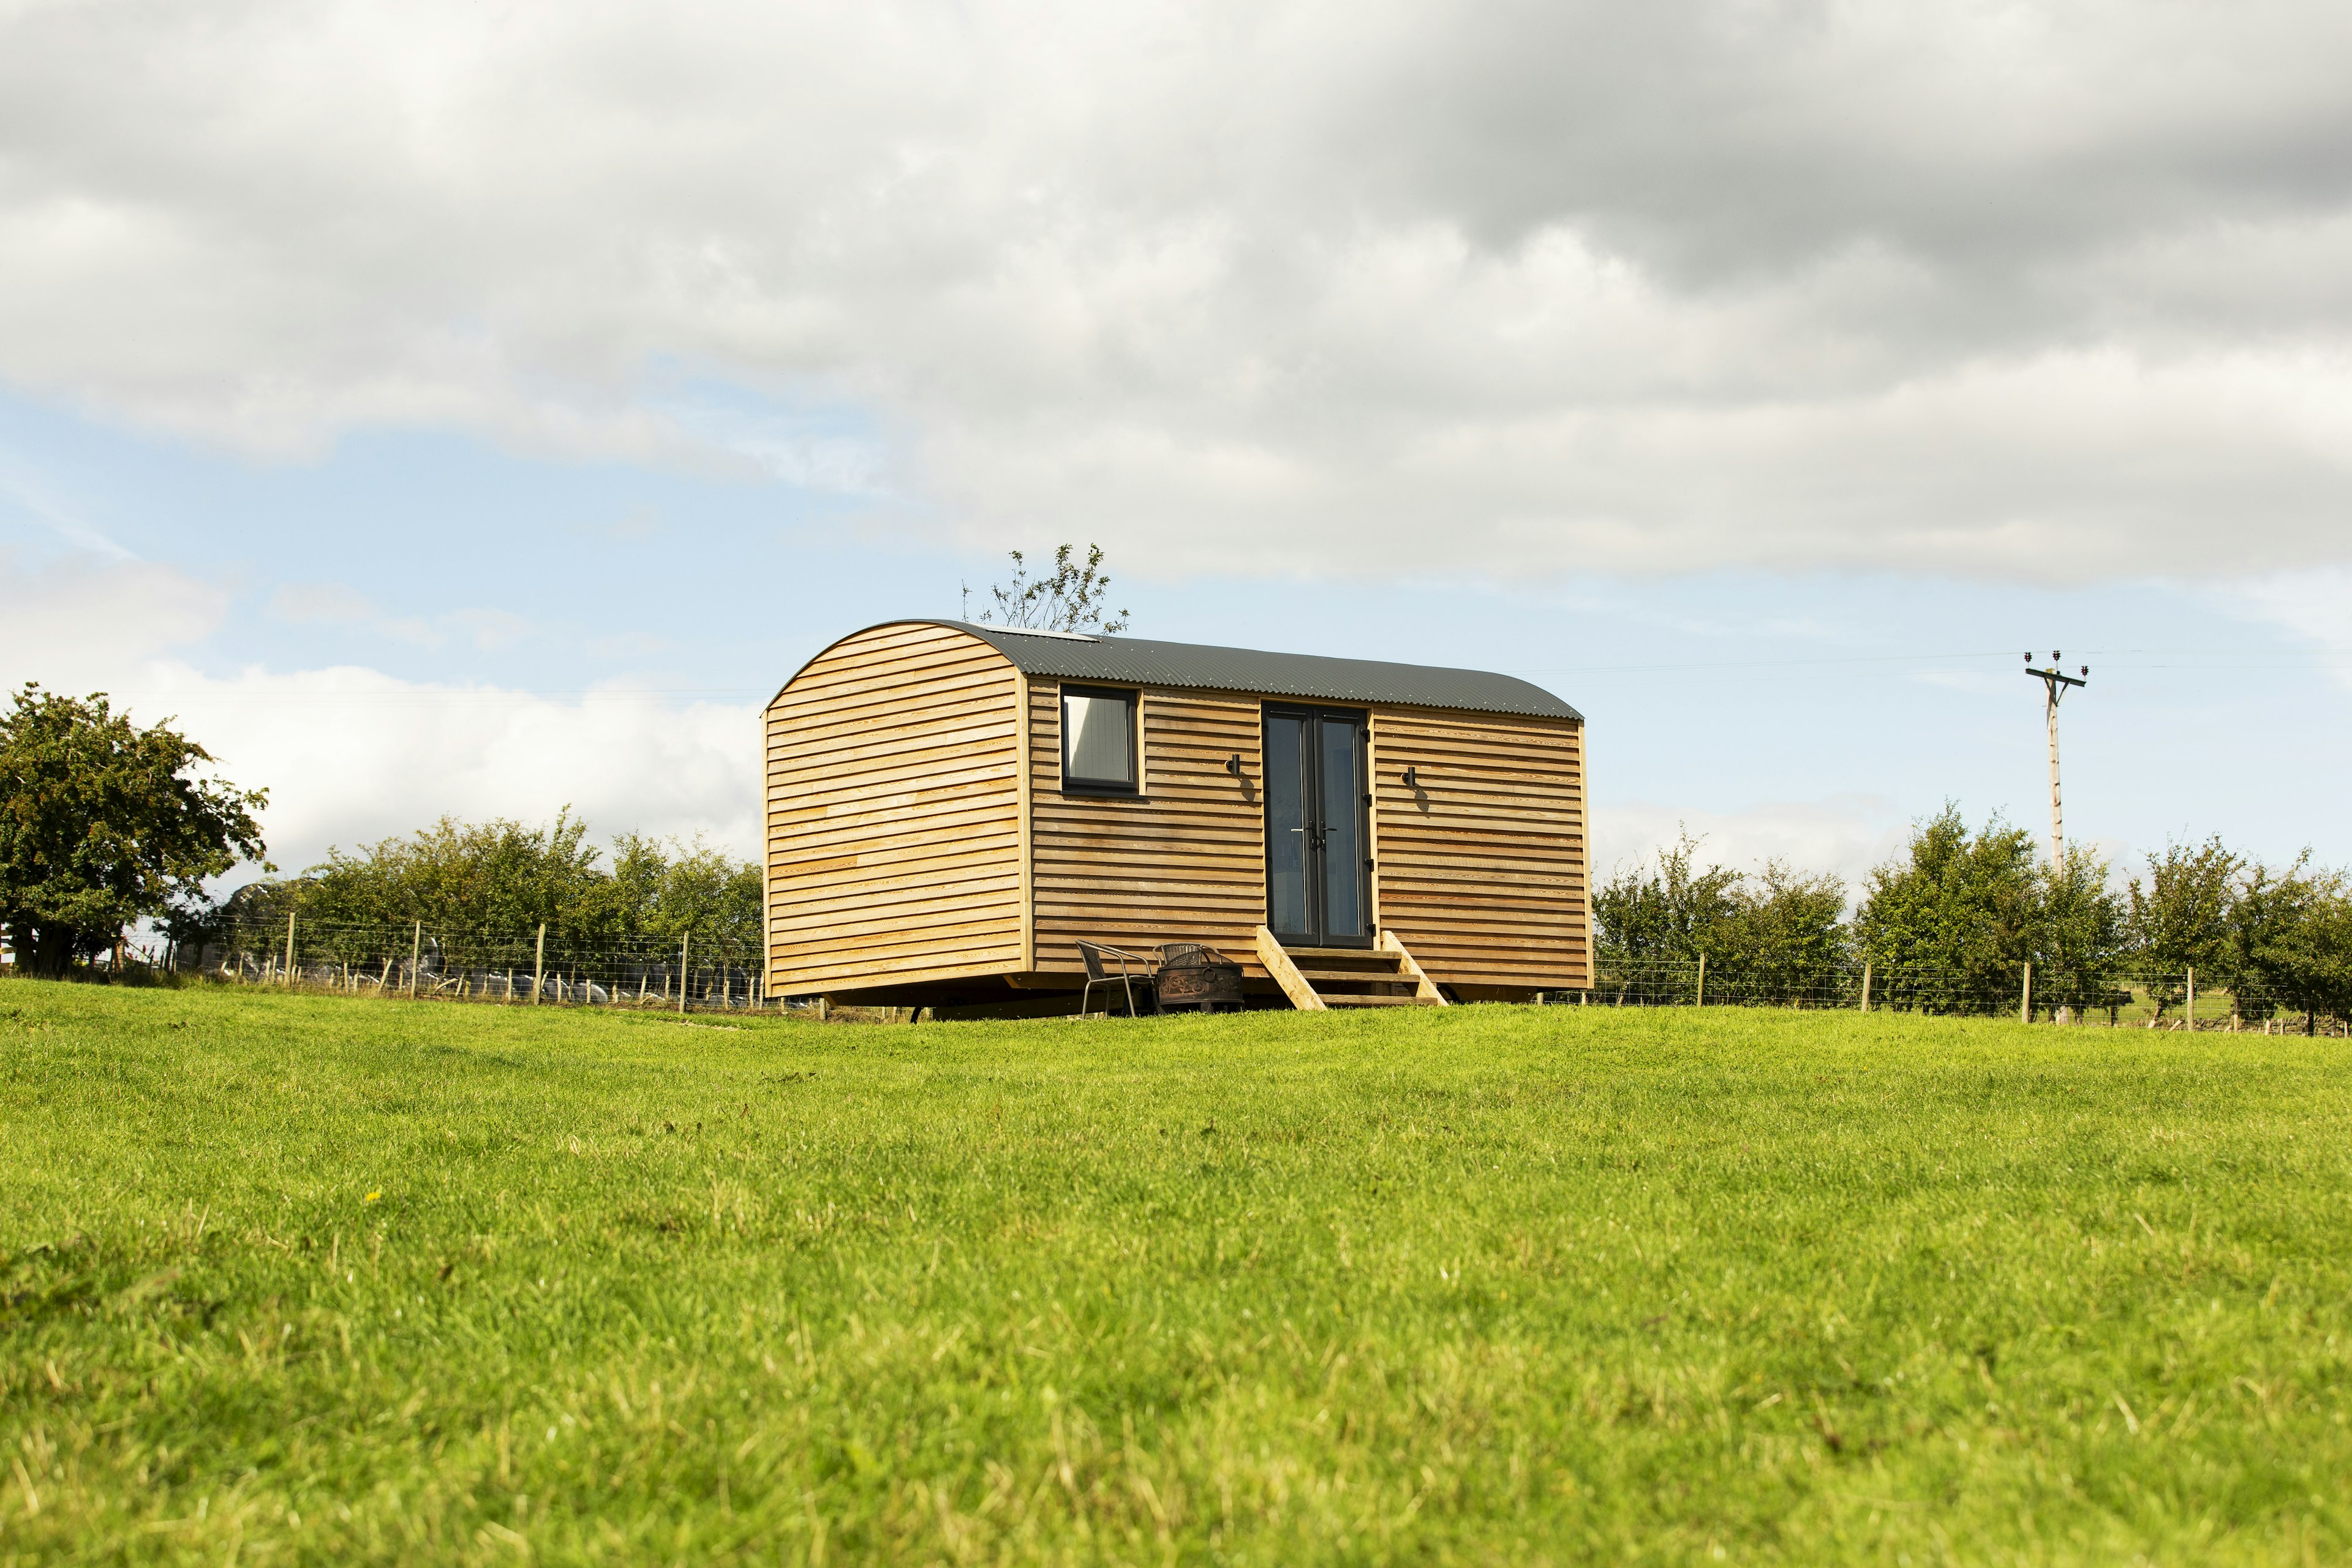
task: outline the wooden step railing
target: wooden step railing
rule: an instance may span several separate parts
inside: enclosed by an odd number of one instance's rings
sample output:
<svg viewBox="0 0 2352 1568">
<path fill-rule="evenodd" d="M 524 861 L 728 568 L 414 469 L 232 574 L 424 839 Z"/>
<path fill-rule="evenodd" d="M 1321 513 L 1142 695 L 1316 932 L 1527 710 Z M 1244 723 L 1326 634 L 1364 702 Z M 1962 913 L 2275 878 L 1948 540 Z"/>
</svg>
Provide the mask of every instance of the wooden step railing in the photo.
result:
<svg viewBox="0 0 2352 1568">
<path fill-rule="evenodd" d="M 1256 952 L 1260 962 L 1298 1011 L 1320 1011 L 1341 1007 L 1447 1005 L 1444 995 L 1392 932 L 1383 930 L 1371 949 L 1344 948 L 1288 949 L 1264 925 L 1255 931 Z"/>
</svg>

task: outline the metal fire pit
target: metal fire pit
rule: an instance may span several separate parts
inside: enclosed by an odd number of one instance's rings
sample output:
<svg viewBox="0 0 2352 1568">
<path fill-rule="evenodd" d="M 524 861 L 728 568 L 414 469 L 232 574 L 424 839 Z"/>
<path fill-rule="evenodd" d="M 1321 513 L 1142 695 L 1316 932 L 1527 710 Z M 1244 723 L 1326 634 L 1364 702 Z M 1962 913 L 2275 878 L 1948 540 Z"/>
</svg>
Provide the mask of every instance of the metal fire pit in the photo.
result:
<svg viewBox="0 0 2352 1568">
<path fill-rule="evenodd" d="M 1183 943 L 1162 946 L 1156 994 L 1162 1011 L 1192 1008 L 1203 1011 L 1240 1010 L 1243 1005 L 1242 965 L 1202 944 Z"/>
</svg>

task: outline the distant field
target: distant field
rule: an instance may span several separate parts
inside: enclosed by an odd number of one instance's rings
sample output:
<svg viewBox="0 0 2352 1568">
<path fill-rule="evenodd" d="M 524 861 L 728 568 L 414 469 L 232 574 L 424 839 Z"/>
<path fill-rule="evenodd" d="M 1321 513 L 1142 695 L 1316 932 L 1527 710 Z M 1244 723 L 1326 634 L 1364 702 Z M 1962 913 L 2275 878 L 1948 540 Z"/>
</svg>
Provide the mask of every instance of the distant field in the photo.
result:
<svg viewBox="0 0 2352 1568">
<path fill-rule="evenodd" d="M 1523 1009 L 874 1028 L 9 983 L 0 999 L 0 1561 L 1232 1562 L 2327 1563 L 2352 1552 L 2352 1050 L 2344 1041 L 2092 1031 L 1839 1014 Z"/>
</svg>

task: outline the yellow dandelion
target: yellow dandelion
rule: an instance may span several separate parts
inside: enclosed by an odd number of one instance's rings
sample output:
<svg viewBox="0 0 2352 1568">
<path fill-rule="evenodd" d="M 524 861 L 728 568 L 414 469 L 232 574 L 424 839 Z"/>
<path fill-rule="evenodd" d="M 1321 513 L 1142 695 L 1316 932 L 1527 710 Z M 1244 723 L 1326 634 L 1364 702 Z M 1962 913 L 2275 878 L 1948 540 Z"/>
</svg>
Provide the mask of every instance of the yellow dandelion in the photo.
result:
<svg viewBox="0 0 2352 1568">
<path fill-rule="evenodd" d="M 373 1203 L 378 1201 L 382 1195 L 380 1191 L 372 1191 L 364 1194 L 363 1203 Z"/>
</svg>

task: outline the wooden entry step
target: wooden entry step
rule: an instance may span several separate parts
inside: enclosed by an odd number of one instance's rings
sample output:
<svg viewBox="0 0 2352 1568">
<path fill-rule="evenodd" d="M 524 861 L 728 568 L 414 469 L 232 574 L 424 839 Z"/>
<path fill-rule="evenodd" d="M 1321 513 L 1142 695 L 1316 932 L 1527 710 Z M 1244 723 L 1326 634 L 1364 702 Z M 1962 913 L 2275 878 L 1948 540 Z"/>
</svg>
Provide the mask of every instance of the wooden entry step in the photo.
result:
<svg viewBox="0 0 2352 1568">
<path fill-rule="evenodd" d="M 1311 1011 L 1338 1007 L 1447 1005 L 1444 997 L 1392 932 L 1381 931 L 1374 948 L 1286 948 L 1266 926 L 1258 927 L 1255 931 L 1257 956 L 1297 1009 Z"/>
</svg>

